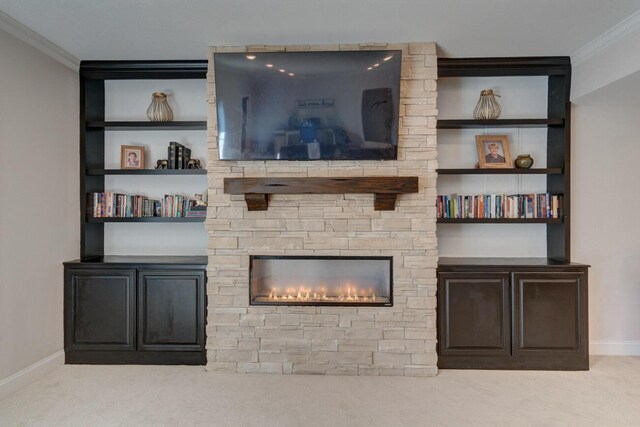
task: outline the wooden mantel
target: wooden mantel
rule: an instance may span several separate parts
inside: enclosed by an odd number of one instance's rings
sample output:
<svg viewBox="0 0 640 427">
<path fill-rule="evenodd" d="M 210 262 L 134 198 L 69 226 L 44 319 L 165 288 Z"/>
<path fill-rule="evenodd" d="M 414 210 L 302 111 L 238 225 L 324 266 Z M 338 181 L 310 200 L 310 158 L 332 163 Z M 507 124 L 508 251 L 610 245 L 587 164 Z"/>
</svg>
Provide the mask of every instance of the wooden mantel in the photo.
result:
<svg viewBox="0 0 640 427">
<path fill-rule="evenodd" d="M 418 193 L 418 177 L 342 177 L 320 178 L 224 178 L 224 192 L 231 194 L 244 194 L 249 211 L 268 210 L 268 194 L 335 194 L 358 193 L 374 193 L 374 210 L 394 210 L 397 195 L 403 193 Z"/>
</svg>

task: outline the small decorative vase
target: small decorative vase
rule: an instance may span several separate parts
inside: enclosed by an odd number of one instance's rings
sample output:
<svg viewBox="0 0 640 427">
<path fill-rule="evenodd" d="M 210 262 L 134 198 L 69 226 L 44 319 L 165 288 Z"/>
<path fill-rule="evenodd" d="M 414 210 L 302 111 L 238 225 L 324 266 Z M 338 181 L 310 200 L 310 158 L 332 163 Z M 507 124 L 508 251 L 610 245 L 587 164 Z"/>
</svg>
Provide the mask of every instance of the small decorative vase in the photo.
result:
<svg viewBox="0 0 640 427">
<path fill-rule="evenodd" d="M 162 92 L 154 92 L 152 95 L 152 101 L 150 105 L 147 110 L 147 116 L 150 121 L 155 122 L 165 122 L 173 120 L 173 113 L 168 103 L 166 94 Z"/>
<path fill-rule="evenodd" d="M 496 119 L 500 116 L 501 112 L 501 107 L 495 97 L 500 95 L 495 95 L 491 89 L 486 89 L 481 91 L 480 98 L 474 110 L 473 115 L 474 119 L 479 120 Z"/>
<path fill-rule="evenodd" d="M 527 169 L 531 168 L 534 162 L 533 158 L 528 154 L 524 154 L 522 155 L 518 155 L 514 163 L 516 167 L 516 168 Z"/>
</svg>

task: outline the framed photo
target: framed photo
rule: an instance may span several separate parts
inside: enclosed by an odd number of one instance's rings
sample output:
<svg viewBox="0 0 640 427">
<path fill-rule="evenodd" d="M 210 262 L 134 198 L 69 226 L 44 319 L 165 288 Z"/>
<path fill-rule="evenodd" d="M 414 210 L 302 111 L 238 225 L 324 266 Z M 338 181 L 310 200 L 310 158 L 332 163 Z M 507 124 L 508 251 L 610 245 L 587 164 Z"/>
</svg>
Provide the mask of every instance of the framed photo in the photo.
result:
<svg viewBox="0 0 640 427">
<path fill-rule="evenodd" d="M 144 158 L 144 147 L 138 146 L 134 146 L 123 145 L 121 148 L 121 169 L 144 169 L 145 165 Z"/>
<path fill-rule="evenodd" d="M 513 163 L 510 152 L 508 135 L 477 135 L 476 140 L 479 168 L 513 168 Z"/>
</svg>

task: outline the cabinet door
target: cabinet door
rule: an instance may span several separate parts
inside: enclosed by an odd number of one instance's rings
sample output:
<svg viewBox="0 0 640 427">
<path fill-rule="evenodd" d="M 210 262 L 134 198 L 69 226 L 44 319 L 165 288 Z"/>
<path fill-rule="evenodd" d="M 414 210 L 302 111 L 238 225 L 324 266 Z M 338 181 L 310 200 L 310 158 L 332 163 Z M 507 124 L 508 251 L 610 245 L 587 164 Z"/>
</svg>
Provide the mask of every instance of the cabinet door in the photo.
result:
<svg viewBox="0 0 640 427">
<path fill-rule="evenodd" d="M 135 270 L 105 269 L 65 269 L 65 350 L 135 350 L 135 318 L 136 314 L 135 295 Z"/>
<path fill-rule="evenodd" d="M 514 335 L 515 341 L 514 350 L 516 354 L 523 357 L 528 355 L 543 356 L 578 355 L 587 358 L 587 313 L 586 272 L 532 272 L 530 273 L 514 273 L 513 277 L 515 298 L 514 305 Z"/>
<path fill-rule="evenodd" d="M 157 271 L 141 270 L 138 275 L 138 349 L 148 351 L 204 351 L 205 299 L 204 283 L 205 281 L 204 270 L 189 270 Z"/>
<path fill-rule="evenodd" d="M 496 356 L 511 354 L 510 324 L 509 277 L 508 273 L 476 272 L 478 273 L 440 273 L 438 284 L 438 308 L 439 352 L 441 356 L 455 355 Z"/>
</svg>

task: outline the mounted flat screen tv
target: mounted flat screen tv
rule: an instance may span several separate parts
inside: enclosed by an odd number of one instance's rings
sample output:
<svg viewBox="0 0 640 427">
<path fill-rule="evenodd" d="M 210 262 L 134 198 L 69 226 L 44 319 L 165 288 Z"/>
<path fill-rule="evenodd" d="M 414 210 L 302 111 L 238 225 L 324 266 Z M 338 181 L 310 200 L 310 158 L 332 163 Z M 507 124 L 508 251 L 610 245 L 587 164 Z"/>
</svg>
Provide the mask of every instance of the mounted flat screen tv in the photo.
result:
<svg viewBox="0 0 640 427">
<path fill-rule="evenodd" d="M 214 59 L 219 145 L 219 155 L 221 160 L 391 160 L 397 157 L 401 51 L 379 51 L 231 53 L 215 53 Z"/>
</svg>

